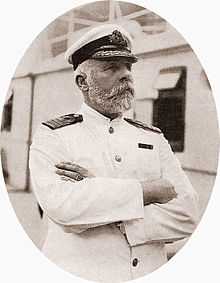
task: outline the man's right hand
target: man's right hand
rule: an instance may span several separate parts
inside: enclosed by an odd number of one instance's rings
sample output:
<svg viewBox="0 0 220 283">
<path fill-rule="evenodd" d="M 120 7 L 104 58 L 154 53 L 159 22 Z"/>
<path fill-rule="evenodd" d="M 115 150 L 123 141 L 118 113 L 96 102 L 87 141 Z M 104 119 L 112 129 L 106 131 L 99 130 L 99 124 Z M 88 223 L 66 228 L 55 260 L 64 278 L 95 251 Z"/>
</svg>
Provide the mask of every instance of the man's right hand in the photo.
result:
<svg viewBox="0 0 220 283">
<path fill-rule="evenodd" d="M 153 203 L 157 203 L 164 204 L 177 197 L 177 195 L 172 184 L 168 181 L 164 179 L 157 179 L 159 180 L 149 181 L 142 181 L 140 182 L 142 186 L 143 190 L 144 201 L 144 205 L 147 205 Z M 56 174 L 60 175 L 62 180 L 75 182 L 83 180 L 85 178 L 89 178 L 96 177 L 86 169 L 76 164 L 69 162 L 62 162 L 55 165 L 56 169 L 57 167 Z"/>
<path fill-rule="evenodd" d="M 81 181 L 85 178 L 90 178 L 95 177 L 93 174 L 86 169 L 79 165 L 72 162 L 61 162 L 55 165 L 56 170 L 55 173 L 61 176 L 61 179 L 65 181 L 69 181 L 76 182 Z"/>
<path fill-rule="evenodd" d="M 144 201 L 144 205 L 146 205 L 154 203 L 164 204 L 168 202 L 177 197 L 177 193 L 176 193 L 172 184 L 168 181 L 164 179 L 157 179 L 159 180 L 149 181 L 142 181 L 140 182 L 142 186 L 143 190 Z"/>
</svg>

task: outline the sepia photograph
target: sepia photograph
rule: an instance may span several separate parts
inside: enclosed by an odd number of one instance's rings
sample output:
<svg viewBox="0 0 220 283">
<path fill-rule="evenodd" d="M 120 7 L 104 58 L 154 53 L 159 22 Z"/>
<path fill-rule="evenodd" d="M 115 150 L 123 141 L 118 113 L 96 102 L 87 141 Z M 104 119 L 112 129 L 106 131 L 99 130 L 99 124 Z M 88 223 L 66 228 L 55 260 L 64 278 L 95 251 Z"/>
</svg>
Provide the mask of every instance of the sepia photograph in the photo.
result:
<svg viewBox="0 0 220 283">
<path fill-rule="evenodd" d="M 217 174 L 219 147 L 219 132 L 216 106 L 210 81 L 194 50 L 181 34 L 164 18 L 150 9 L 133 2 L 106 0 L 78 5 L 58 17 L 44 28 L 25 52 L 14 72 L 2 108 L 0 142 L 2 173 L 9 198 L 16 215 L 26 234 L 47 259 L 68 273 L 90 281 L 107 283 L 124 282 L 144 277 L 170 261 L 188 241 L 200 222 L 208 204 Z"/>
</svg>

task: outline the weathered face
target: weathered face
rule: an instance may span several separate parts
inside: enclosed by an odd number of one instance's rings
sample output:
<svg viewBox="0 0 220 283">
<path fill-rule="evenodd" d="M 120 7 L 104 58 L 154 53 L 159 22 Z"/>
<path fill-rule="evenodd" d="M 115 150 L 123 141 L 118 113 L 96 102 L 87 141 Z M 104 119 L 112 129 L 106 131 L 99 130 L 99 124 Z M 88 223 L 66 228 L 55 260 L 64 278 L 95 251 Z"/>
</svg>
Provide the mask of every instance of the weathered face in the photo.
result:
<svg viewBox="0 0 220 283">
<path fill-rule="evenodd" d="M 123 60 L 118 61 L 95 61 L 94 67 L 91 67 L 90 74 L 87 76 L 88 92 L 85 97 L 89 105 L 98 111 L 107 116 L 113 114 L 119 115 L 128 110 L 132 107 L 132 103 L 134 96 L 133 80 L 131 73 L 131 64 Z"/>
</svg>

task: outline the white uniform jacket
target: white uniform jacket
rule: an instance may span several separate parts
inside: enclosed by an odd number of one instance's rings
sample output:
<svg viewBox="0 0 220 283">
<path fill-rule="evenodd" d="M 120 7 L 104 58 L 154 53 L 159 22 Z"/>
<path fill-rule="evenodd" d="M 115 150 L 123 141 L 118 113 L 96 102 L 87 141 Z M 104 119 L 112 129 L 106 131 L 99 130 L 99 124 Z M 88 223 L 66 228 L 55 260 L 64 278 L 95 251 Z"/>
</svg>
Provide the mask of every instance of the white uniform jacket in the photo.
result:
<svg viewBox="0 0 220 283">
<path fill-rule="evenodd" d="M 62 268 L 76 275 L 92 280 L 102 282 L 118 282 L 130 280 L 144 275 L 156 269 L 167 261 L 164 245 L 166 242 L 173 241 L 187 237 L 194 231 L 197 219 L 197 196 L 166 140 L 161 133 L 136 127 L 121 118 L 117 118 L 112 121 L 84 104 L 79 112 L 83 115 L 83 121 L 54 130 L 42 124 L 36 133 L 30 151 L 30 168 L 34 191 L 39 202 L 49 220 L 48 234 L 42 250 L 46 256 Z M 169 180 L 175 187 L 178 197 L 166 204 L 159 204 L 143 205 L 143 192 L 139 180 L 153 180 L 163 178 Z M 55 165 L 63 161 L 71 161 L 87 169 L 94 174 L 95 178 L 86 178 L 82 181 L 74 182 L 61 180 L 60 176 L 55 173 Z M 124 232 L 117 225 L 121 220 Z M 144 148 L 138 144 L 145 144 Z"/>
</svg>

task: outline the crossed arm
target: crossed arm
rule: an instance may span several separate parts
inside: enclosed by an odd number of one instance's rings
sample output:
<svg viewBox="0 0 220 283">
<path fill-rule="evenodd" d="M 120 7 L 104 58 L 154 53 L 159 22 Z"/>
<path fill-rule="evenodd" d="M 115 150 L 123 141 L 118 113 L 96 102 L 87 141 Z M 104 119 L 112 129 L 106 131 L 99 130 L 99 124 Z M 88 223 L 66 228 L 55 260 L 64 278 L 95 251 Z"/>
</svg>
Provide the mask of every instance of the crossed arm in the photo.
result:
<svg viewBox="0 0 220 283">
<path fill-rule="evenodd" d="M 75 164 L 67 163 L 59 164 L 60 160 L 68 160 L 68 155 L 65 151 L 64 143 L 61 137 L 57 133 L 45 128 L 40 130 L 36 136 L 31 147 L 30 160 L 30 168 L 34 191 L 39 202 L 46 214 L 55 222 L 64 227 L 68 227 L 73 232 L 79 232 L 89 228 L 114 222 L 123 221 L 128 239 L 131 246 L 153 241 L 167 241 L 181 239 L 188 236 L 194 231 L 197 221 L 196 213 L 197 207 L 197 197 L 192 187 L 177 161 L 171 152 L 168 144 L 162 139 L 160 158 L 162 170 L 162 178 L 153 182 L 144 181 L 140 182 L 134 179 L 121 179 L 97 177 L 87 170 Z"/>
<path fill-rule="evenodd" d="M 148 180 L 140 182 L 143 190 L 143 199 L 144 205 L 150 205 L 148 204 L 158 203 L 163 204 L 168 202 L 177 197 L 177 194 L 173 186 L 170 182 L 162 178 L 157 180 L 152 181 L 148 181 Z M 76 182 L 81 181 L 86 178 L 94 178 L 95 176 L 90 172 L 86 169 L 74 163 L 70 162 L 62 162 L 55 165 L 56 169 L 56 174 L 60 175 L 61 179 L 61 180 L 65 181 Z"/>
</svg>

